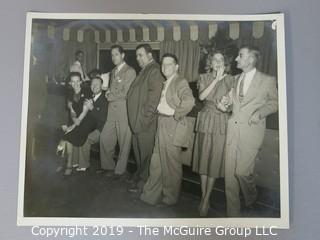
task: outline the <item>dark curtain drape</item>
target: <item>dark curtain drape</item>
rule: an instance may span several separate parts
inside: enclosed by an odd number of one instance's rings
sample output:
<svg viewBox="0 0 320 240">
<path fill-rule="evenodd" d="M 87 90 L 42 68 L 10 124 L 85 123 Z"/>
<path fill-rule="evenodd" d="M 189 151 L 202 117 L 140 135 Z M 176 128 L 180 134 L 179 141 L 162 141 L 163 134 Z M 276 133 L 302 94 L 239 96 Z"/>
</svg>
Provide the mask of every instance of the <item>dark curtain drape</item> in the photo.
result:
<svg viewBox="0 0 320 240">
<path fill-rule="evenodd" d="M 198 42 L 189 40 L 182 40 L 180 41 L 164 41 L 160 43 L 160 58 L 166 53 L 170 53 L 174 54 L 178 57 L 179 63 L 179 74 L 183 76 L 190 82 L 196 81 L 198 78 L 198 72 L 200 57 L 200 47 Z"/>
<path fill-rule="evenodd" d="M 241 23 L 240 28 L 240 34 L 239 38 L 235 41 L 238 47 L 249 44 L 258 47 L 261 53 L 261 59 L 257 66 L 259 70 L 265 73 L 273 76 L 277 76 L 277 50 L 276 45 L 277 47 L 276 31 L 271 28 L 272 22 L 268 21 L 269 22 L 265 22 L 263 36 L 257 39 L 253 37 L 252 30 L 252 22 L 245 22 Z"/>
</svg>

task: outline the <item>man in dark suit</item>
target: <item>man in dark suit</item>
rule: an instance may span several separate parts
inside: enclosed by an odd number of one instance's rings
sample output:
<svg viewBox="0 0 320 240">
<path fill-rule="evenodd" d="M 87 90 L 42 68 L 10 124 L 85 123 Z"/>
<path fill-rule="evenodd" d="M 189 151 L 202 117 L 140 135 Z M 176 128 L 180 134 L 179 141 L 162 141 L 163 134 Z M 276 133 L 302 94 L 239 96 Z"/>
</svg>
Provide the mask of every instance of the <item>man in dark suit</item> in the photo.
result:
<svg viewBox="0 0 320 240">
<path fill-rule="evenodd" d="M 136 192 L 141 191 L 143 186 L 148 178 L 150 161 L 154 145 L 157 121 L 156 111 L 160 98 L 164 78 L 161 73 L 159 64 L 154 61 L 152 54 L 152 48 L 147 44 L 142 44 L 136 47 L 136 57 L 139 64 L 142 69 L 132 84 L 127 95 L 127 104 L 129 124 L 133 134 L 132 141 L 137 166 L 137 170 L 133 178 L 134 186 L 129 190 Z"/>
<path fill-rule="evenodd" d="M 102 90 L 102 86 L 103 80 L 98 76 L 91 79 L 91 89 L 93 93 L 92 99 L 88 100 L 84 103 L 90 110 L 87 117 L 89 118 L 90 125 L 94 126 L 95 130 L 90 133 L 85 143 L 80 147 L 79 151 L 79 166 L 76 171 L 85 171 L 90 165 L 90 149 L 91 145 L 99 142 L 100 134 L 104 126 L 105 122 L 107 118 L 108 108 L 108 103 L 106 97 L 105 99 L 105 94 Z"/>
</svg>

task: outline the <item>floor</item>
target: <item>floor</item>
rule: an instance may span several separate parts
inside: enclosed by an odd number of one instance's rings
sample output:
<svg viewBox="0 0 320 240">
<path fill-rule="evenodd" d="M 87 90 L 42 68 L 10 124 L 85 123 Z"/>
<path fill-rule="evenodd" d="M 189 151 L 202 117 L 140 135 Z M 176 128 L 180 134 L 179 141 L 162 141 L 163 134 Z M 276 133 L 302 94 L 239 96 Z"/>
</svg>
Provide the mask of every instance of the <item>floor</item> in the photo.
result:
<svg viewBox="0 0 320 240">
<path fill-rule="evenodd" d="M 99 167 L 99 158 L 97 153 L 92 153 L 91 166 L 86 172 L 76 172 L 75 170 L 71 176 L 64 176 L 63 171 L 59 172 L 55 170 L 63 163 L 61 159 L 55 155 L 54 148 L 54 143 L 41 145 L 37 152 L 37 160 L 28 161 L 28 166 L 26 174 L 25 190 L 24 217 L 94 217 L 111 218 L 115 217 L 120 218 L 198 218 L 198 206 L 200 202 L 200 186 L 197 179 L 193 177 L 188 177 L 188 170 L 185 170 L 182 190 L 178 204 L 172 207 L 157 207 L 148 205 L 140 201 L 138 195 L 127 192 L 128 186 L 125 177 L 117 179 L 109 178 L 101 174 L 96 174 L 96 171 Z M 246 217 L 279 217 L 278 201 L 274 205 L 274 201 L 277 197 L 266 191 L 259 189 L 259 199 L 257 208 L 246 212 Z M 211 206 L 208 216 L 212 218 L 225 217 L 225 199 L 223 189 L 223 180 L 219 180 L 211 199 Z M 128 170 L 132 169 L 131 163 Z"/>
</svg>

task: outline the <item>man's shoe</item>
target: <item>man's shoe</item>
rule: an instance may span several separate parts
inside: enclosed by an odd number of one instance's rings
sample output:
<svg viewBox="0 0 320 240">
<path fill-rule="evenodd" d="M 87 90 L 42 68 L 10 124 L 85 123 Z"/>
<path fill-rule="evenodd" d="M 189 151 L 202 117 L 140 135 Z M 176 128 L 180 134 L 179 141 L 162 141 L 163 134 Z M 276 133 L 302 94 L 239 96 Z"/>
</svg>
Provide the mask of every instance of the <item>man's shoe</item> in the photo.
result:
<svg viewBox="0 0 320 240">
<path fill-rule="evenodd" d="M 100 169 L 102 168 L 96 170 L 96 174 L 103 174 L 107 171 L 104 169 Z"/>
<path fill-rule="evenodd" d="M 84 172 L 88 169 L 86 168 L 82 168 L 78 167 L 77 169 L 76 167 L 76 171 L 80 172 Z"/>
</svg>

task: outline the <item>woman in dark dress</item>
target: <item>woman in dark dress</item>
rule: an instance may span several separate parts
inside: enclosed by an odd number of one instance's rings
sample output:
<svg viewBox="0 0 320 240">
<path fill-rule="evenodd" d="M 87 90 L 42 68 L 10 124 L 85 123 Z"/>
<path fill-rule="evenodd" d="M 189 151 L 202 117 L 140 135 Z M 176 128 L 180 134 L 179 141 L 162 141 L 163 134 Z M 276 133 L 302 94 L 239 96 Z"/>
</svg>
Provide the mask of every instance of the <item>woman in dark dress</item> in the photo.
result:
<svg viewBox="0 0 320 240">
<path fill-rule="evenodd" d="M 72 171 L 72 167 L 78 167 L 78 152 L 77 154 L 78 147 L 82 146 L 85 142 L 90 132 L 92 132 L 95 128 L 95 122 L 91 120 L 89 115 L 87 114 L 89 110 L 88 106 L 86 104 L 86 100 L 91 99 L 91 93 L 81 88 L 81 77 L 79 73 L 70 73 L 70 84 L 72 88 L 72 92 L 68 94 L 67 101 L 68 109 L 70 113 L 70 120 L 68 125 L 63 125 L 62 127 L 64 134 L 62 138 L 64 140 L 59 144 L 61 149 L 66 148 L 67 154 L 67 164 L 65 172 L 65 175 L 70 175 Z"/>
<path fill-rule="evenodd" d="M 210 197 L 216 178 L 223 177 L 224 169 L 223 155 L 226 135 L 227 121 L 228 117 L 227 113 L 223 113 L 216 108 L 216 103 L 230 91 L 233 81 L 233 77 L 225 72 L 225 56 L 220 52 L 216 52 L 209 56 L 211 64 L 212 72 L 201 74 L 198 86 L 199 86 L 199 96 L 200 100 L 205 100 L 203 109 L 198 114 L 196 125 L 196 133 L 193 160 L 193 171 L 199 173 L 201 178 L 201 183 L 202 197 L 199 209 L 201 216 L 206 216 L 208 212 Z"/>
</svg>

